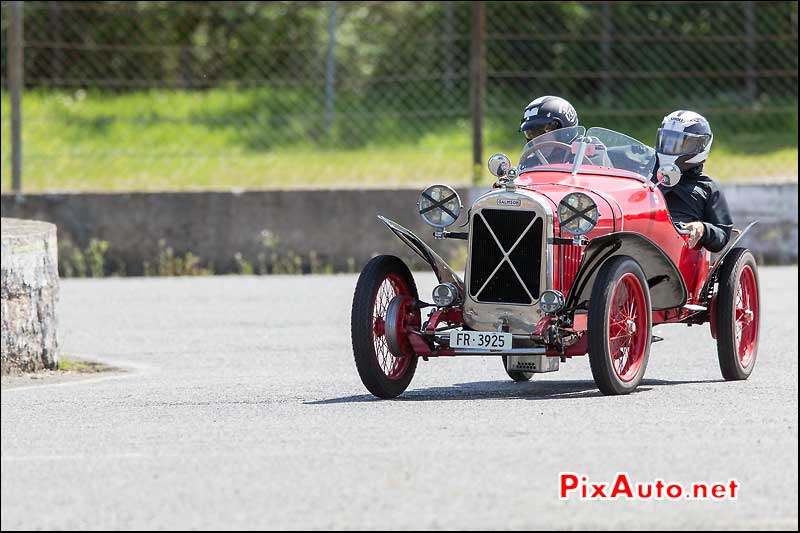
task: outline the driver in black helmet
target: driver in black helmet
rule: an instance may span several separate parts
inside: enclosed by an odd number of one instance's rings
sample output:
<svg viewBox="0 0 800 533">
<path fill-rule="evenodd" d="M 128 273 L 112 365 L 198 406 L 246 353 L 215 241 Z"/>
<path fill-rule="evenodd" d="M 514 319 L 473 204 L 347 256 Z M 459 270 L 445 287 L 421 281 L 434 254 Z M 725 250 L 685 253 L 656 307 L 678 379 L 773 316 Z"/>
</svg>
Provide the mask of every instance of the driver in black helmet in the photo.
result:
<svg viewBox="0 0 800 533">
<path fill-rule="evenodd" d="M 578 118 L 574 107 L 565 99 L 554 96 L 543 96 L 530 102 L 524 111 L 520 126 L 520 130 L 528 141 L 548 132 L 578 125 Z"/>
<path fill-rule="evenodd" d="M 689 247 L 694 247 L 698 243 L 712 252 L 718 252 L 724 248 L 730 238 L 733 224 L 725 197 L 715 181 L 703 173 L 703 166 L 708 156 L 713 139 L 709 123 L 702 115 L 692 111 L 678 110 L 665 116 L 658 131 L 656 149 L 660 169 L 674 165 L 679 170 L 672 174 L 659 172 L 661 178 L 657 180 L 674 223 L 681 224 L 690 231 Z"/>
<path fill-rule="evenodd" d="M 529 103 L 524 110 L 519 129 L 523 134 L 528 142 L 544 134 L 563 128 L 575 127 L 579 124 L 577 114 L 573 106 L 563 98 L 555 96 L 542 96 Z M 595 155 L 586 157 L 595 164 L 603 166 L 611 166 L 606 154 L 606 148 L 598 139 L 591 139 L 597 147 Z M 577 139 L 573 139 L 565 144 L 570 144 Z M 544 155 L 549 157 L 549 152 Z"/>
</svg>

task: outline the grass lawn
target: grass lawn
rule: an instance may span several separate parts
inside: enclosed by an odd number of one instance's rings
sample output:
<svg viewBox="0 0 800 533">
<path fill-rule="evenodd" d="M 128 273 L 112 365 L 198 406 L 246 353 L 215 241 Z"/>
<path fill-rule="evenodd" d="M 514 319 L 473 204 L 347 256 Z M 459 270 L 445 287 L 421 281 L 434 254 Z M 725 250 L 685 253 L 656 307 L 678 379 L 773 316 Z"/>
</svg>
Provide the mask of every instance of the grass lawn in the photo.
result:
<svg viewBox="0 0 800 533">
<path fill-rule="evenodd" d="M 271 109 L 299 108 L 296 102 L 264 102 L 264 91 L 229 91 L 220 89 L 200 93 L 155 91 L 122 94 L 27 91 L 23 99 L 23 189 L 30 192 L 50 190 L 95 191 L 249 189 L 312 187 L 379 187 L 416 186 L 438 181 L 456 185 L 470 183 L 472 174 L 469 120 L 463 119 L 422 123 L 407 119 L 375 127 L 356 142 L 358 123 L 345 116 L 336 126 L 337 148 L 326 148 L 318 139 L 324 136 L 324 130 L 308 120 L 320 121 L 318 109 L 287 115 L 274 114 Z M 707 173 L 721 180 L 797 179 L 797 129 L 785 132 L 738 134 L 717 130 Z M 0 176 L 3 191 L 10 190 L 10 112 L 7 93 L 2 93 L 2 146 Z M 523 145 L 513 134 L 497 133 L 499 124 L 489 121 L 485 157 L 499 150 L 515 158 Z M 492 181 L 483 166 L 481 183 Z M 511 132 L 517 124 L 500 128 Z"/>
</svg>

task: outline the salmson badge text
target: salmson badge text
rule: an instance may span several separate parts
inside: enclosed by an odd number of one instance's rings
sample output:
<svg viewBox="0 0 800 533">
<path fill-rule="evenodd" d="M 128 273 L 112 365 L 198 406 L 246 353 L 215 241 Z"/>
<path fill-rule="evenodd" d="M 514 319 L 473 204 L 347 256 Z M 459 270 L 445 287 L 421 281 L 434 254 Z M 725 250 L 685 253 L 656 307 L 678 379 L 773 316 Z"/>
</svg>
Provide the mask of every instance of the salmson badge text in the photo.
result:
<svg viewBox="0 0 800 533">
<path fill-rule="evenodd" d="M 517 199 L 508 199 L 498 198 L 497 201 L 497 205 L 504 206 L 512 206 L 517 207 L 521 206 L 521 200 Z"/>
</svg>

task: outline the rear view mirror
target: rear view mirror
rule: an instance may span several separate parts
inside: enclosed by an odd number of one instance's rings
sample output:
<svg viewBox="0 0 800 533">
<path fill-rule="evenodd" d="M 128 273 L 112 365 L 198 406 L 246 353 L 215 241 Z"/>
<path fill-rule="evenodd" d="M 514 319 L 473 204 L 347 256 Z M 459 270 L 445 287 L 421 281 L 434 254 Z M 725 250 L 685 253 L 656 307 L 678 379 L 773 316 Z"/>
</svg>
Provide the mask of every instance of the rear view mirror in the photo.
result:
<svg viewBox="0 0 800 533">
<path fill-rule="evenodd" d="M 680 169 L 675 164 L 668 164 L 670 165 L 665 165 L 659 168 L 657 172 L 657 179 L 660 184 L 665 187 L 673 187 L 680 181 L 681 175 Z"/>
<path fill-rule="evenodd" d="M 499 153 L 491 156 L 488 161 L 488 168 L 491 174 L 499 178 L 505 176 L 511 165 L 510 160 L 505 154 Z"/>
</svg>

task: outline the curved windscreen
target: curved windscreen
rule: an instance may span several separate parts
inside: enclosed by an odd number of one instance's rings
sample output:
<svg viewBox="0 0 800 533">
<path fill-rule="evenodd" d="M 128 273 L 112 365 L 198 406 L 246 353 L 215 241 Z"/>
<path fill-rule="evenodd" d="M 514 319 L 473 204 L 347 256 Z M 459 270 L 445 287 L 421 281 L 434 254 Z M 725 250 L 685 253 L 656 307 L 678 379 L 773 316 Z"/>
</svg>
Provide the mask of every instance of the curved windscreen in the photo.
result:
<svg viewBox="0 0 800 533">
<path fill-rule="evenodd" d="M 612 168 L 633 172 L 648 178 L 652 175 L 657 161 L 656 150 L 645 145 L 639 141 L 631 137 L 608 129 L 595 127 L 588 130 L 587 135 L 592 141 L 603 145 Z"/>
<path fill-rule="evenodd" d="M 567 165 L 579 173 L 587 166 L 617 169 L 635 173 L 649 179 L 653 172 L 657 159 L 655 150 L 629 136 L 603 128 L 591 128 L 587 131 L 581 125 L 557 130 L 538 136 L 525 145 L 518 167 L 520 173 L 539 168 L 543 169 L 555 165 Z M 575 168 L 575 158 L 581 156 L 580 164 Z"/>
<path fill-rule="evenodd" d="M 544 167 L 559 164 L 571 164 L 575 158 L 572 152 L 572 143 L 581 140 L 586 133 L 586 129 L 580 125 L 567 128 L 562 128 L 541 135 L 528 142 L 524 148 L 518 166 L 519 173 L 538 167 Z"/>
</svg>

